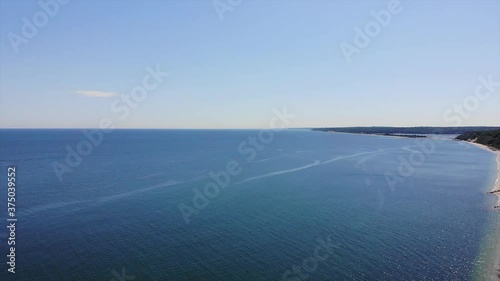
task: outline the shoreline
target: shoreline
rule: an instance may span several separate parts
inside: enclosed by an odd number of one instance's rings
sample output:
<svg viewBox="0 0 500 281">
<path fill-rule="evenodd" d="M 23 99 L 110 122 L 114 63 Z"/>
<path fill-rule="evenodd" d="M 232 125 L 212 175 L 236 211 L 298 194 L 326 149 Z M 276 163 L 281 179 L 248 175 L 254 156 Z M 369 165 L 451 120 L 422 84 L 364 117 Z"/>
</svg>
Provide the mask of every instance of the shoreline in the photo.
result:
<svg viewBox="0 0 500 281">
<path fill-rule="evenodd" d="M 499 196 L 499 201 L 495 207 L 497 210 L 500 206 L 500 156 L 500 150 L 495 150 L 485 145 L 469 141 L 469 143 L 475 146 L 493 153 L 497 156 L 496 161 L 497 159 L 497 175 L 496 180 L 493 186 L 493 187 L 489 193 L 497 195 L 498 198 Z"/>
<path fill-rule="evenodd" d="M 500 270 L 500 238 L 497 232 L 494 236 L 492 243 L 492 250 L 491 263 L 487 263 L 485 269 L 485 280 L 497 281 L 500 280 L 500 275 L 497 274 Z M 498 199 L 496 205 L 494 206 L 494 210 L 500 210 L 500 150 L 495 150 L 485 145 L 473 142 L 474 141 L 466 141 L 475 146 L 484 150 L 487 150 L 497 155 L 497 177 L 492 189 L 487 193 L 496 195 Z M 498 220 L 495 229 L 498 230 Z"/>
<path fill-rule="evenodd" d="M 409 135 L 403 134 L 399 134 L 379 133 L 367 133 L 349 132 L 329 131 L 320 131 L 323 132 L 328 133 L 347 134 L 363 135 L 370 136 L 388 137 L 395 138 L 411 138 L 409 139 L 429 138 L 429 136 L 422 134 L 423 135 L 413 134 L 407 134 Z"/>
<path fill-rule="evenodd" d="M 500 281 L 500 222 L 497 217 L 494 229 L 495 229 L 493 235 L 490 246 L 485 246 L 491 249 L 491 252 L 487 250 L 484 268 L 479 271 L 480 276 L 472 279 L 477 280 Z M 481 149 L 486 150 L 496 155 L 497 168 L 496 173 L 496 179 L 491 190 L 486 193 L 491 194 L 497 196 L 497 201 L 493 207 L 493 210 L 500 211 L 500 150 L 494 149 L 482 144 L 477 143 L 473 141 L 466 141 L 466 142 Z M 370 136 L 396 138 L 405 138 L 400 136 L 395 136 L 375 134 L 348 133 L 344 132 L 328 131 L 328 133 L 349 134 L 353 134 Z M 429 136 L 426 138 L 435 139 Z M 452 140 L 458 141 L 454 139 L 448 139 Z"/>
</svg>

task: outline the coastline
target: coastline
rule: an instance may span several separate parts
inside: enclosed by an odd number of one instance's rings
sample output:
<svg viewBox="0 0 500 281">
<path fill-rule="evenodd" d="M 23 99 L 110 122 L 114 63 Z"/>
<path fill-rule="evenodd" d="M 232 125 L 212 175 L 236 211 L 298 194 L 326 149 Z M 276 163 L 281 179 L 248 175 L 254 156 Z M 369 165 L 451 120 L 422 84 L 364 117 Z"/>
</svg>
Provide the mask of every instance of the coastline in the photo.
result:
<svg viewBox="0 0 500 281">
<path fill-rule="evenodd" d="M 491 257 L 491 263 L 486 264 L 484 276 L 485 280 L 497 281 L 500 280 L 500 274 L 499 276 L 500 268 L 500 237 L 498 233 L 499 226 L 497 221 L 494 228 L 497 233 L 493 234 L 492 247 L 492 252 L 486 255 Z M 482 144 L 477 143 L 473 141 L 467 141 L 471 144 L 477 147 L 482 149 L 487 150 L 497 155 L 497 175 L 496 180 L 492 188 L 488 193 L 496 195 L 498 199 L 496 204 L 494 207 L 495 210 L 500 210 L 500 150 L 494 150 L 487 146 Z"/>
<path fill-rule="evenodd" d="M 357 135 L 374 136 L 382 137 L 399 138 L 430 138 L 426 135 L 408 134 L 409 135 L 401 134 L 393 134 L 373 133 L 369 133 L 349 132 L 329 131 L 319 131 L 322 132 L 328 133 L 345 134 L 353 134 Z"/>
<path fill-rule="evenodd" d="M 485 145 L 470 141 L 469 143 L 470 143 L 475 146 L 489 151 L 493 153 L 497 156 L 496 161 L 497 159 L 497 175 L 496 180 L 491 191 L 489 193 L 496 194 L 498 198 L 499 196 L 499 203 L 494 207 L 499 209 L 500 205 L 500 150 L 494 150 L 489 147 Z"/>
<path fill-rule="evenodd" d="M 497 217 L 497 213 L 493 212 L 494 222 L 489 231 L 488 238 L 486 238 L 485 244 L 482 248 L 481 253 L 482 251 L 481 257 L 478 262 L 479 266 L 475 271 L 473 278 L 473 280 L 482 281 L 486 280 L 491 281 L 500 281 L 500 218 Z M 500 211 L 500 151 L 489 147 L 485 145 L 474 142 L 474 140 L 467 140 L 468 143 L 481 149 L 486 150 L 496 155 L 497 170 L 496 171 L 496 178 L 491 190 L 486 193 L 494 195 L 497 197 L 495 205 L 493 206 L 493 210 Z M 353 134 L 378 137 L 401 138 L 405 138 L 401 136 L 396 136 L 376 134 L 356 133 L 352 133 L 332 131 L 327 131 L 327 133 L 346 134 Z M 431 136 L 427 136 L 427 138 L 438 140 L 440 139 Z M 448 139 L 450 140 L 461 141 L 454 139 Z"/>
</svg>

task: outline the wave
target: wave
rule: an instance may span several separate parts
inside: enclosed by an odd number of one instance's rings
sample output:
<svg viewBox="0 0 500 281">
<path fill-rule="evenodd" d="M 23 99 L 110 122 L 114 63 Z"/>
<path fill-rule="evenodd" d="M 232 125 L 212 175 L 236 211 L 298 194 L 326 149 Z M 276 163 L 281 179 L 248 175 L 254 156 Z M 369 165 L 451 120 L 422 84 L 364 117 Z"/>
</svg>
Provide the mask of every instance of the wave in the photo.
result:
<svg viewBox="0 0 500 281">
<path fill-rule="evenodd" d="M 273 172 L 257 176 L 251 177 L 235 183 L 234 185 L 238 185 L 251 181 L 255 180 L 274 176 L 283 174 L 290 173 L 302 170 L 321 165 L 327 164 L 332 162 L 350 158 L 352 158 L 363 155 L 372 154 L 381 152 L 382 151 L 378 150 L 373 152 L 369 152 L 357 153 L 352 155 L 340 156 L 332 158 L 332 159 L 321 162 L 322 161 L 317 160 L 310 164 L 291 169 L 284 170 L 278 171 Z"/>
<path fill-rule="evenodd" d="M 380 150 L 376 152 L 371 155 L 368 156 L 361 159 L 357 162 L 356 166 L 359 166 L 365 162 L 369 159 L 383 152 L 384 152 L 384 150 Z"/>
<path fill-rule="evenodd" d="M 271 158 L 267 158 L 251 161 L 252 162 L 264 162 L 278 157 L 269 157 Z"/>
<path fill-rule="evenodd" d="M 41 205 L 33 207 L 27 210 L 21 212 L 22 215 L 28 215 L 42 211 L 50 210 L 52 209 L 56 209 L 69 206 L 74 205 L 91 202 L 91 200 L 77 200 L 79 201 L 61 202 L 57 202 L 49 204 Z"/>
<path fill-rule="evenodd" d="M 253 177 L 240 181 L 234 184 L 237 185 L 242 184 L 246 182 L 258 179 L 269 177 L 282 174 L 293 172 L 309 168 L 320 164 L 322 163 L 318 160 L 317 160 L 312 164 L 307 165 L 292 169 L 279 171 L 273 172 L 258 176 Z"/>
<path fill-rule="evenodd" d="M 73 205 L 84 205 L 83 207 L 77 209 L 84 209 L 88 208 L 93 207 L 102 203 L 125 198 L 141 193 L 164 187 L 173 186 L 189 182 L 195 181 L 197 180 L 192 180 L 188 181 L 169 181 L 159 184 L 135 190 L 130 191 L 108 196 L 106 196 L 95 199 L 80 200 L 67 202 L 57 202 L 49 204 L 42 205 L 31 208 L 22 212 L 23 215 L 30 215 L 41 211 L 45 211 L 55 209 L 66 207 Z"/>
<path fill-rule="evenodd" d="M 143 188 L 122 193 L 104 197 L 98 198 L 96 201 L 99 203 L 120 199 L 128 197 L 144 192 L 149 191 L 163 187 L 173 186 L 176 185 L 181 184 L 186 182 L 176 181 L 168 181 L 166 182 L 148 187 Z"/>
<path fill-rule="evenodd" d="M 415 146 L 405 146 L 401 148 L 401 149 L 414 153 L 422 153 L 422 151 L 415 150 L 410 148 L 411 147 L 417 147 Z"/>
<path fill-rule="evenodd" d="M 161 172 L 159 173 L 155 173 L 140 177 L 142 178 L 140 179 L 144 179 L 154 177 L 160 176 L 165 174 L 165 172 Z"/>
</svg>

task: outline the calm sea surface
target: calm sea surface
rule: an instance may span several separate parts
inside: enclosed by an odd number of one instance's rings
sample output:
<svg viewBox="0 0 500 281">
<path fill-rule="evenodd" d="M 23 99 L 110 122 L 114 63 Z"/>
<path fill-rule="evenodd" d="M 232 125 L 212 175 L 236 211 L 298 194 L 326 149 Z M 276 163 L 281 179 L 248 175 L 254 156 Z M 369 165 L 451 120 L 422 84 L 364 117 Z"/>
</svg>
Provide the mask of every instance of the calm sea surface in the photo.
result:
<svg viewBox="0 0 500 281">
<path fill-rule="evenodd" d="M 423 140 L 316 132 L 305 130 L 287 130 L 279 132 L 244 130 L 117 130 L 104 136 L 101 144 L 91 147 L 90 155 L 67 158 L 67 145 L 73 149 L 86 138 L 81 130 L 0 130 L 0 207 L 0 280 L 104 280 L 206 280 L 471 280 L 484 265 L 488 244 L 487 238 L 496 219 L 496 213 L 490 210 L 495 198 L 484 193 L 491 188 L 496 176 L 495 155 L 470 145 L 449 140 L 432 141 L 430 151 L 417 143 Z M 7 209 L 7 167 L 13 163 L 17 170 L 16 275 L 7 273 Z M 61 182 L 54 171 L 54 162 L 63 173 Z M 88 146 L 80 145 L 80 150 L 87 153 Z"/>
</svg>

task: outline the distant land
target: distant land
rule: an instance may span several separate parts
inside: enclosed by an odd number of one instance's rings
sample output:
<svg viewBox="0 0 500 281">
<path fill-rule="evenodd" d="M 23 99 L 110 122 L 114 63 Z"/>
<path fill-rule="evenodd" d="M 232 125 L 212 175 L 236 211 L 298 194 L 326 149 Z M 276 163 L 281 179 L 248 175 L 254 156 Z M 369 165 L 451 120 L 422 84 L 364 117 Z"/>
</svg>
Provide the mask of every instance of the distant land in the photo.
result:
<svg viewBox="0 0 500 281">
<path fill-rule="evenodd" d="M 459 135 L 471 132 L 491 131 L 496 130 L 500 130 L 500 127 L 477 126 L 461 127 L 377 127 L 340 127 L 318 128 L 311 128 L 315 131 L 334 132 L 350 133 L 361 134 L 368 134 L 385 135 L 407 137 L 424 137 L 418 135 L 429 134 L 446 134 Z"/>
<path fill-rule="evenodd" d="M 500 130 L 494 130 L 490 131 L 476 131 L 468 132 L 460 135 L 455 139 L 459 140 L 473 142 L 475 143 L 484 145 L 494 149 L 500 150 Z"/>
</svg>

